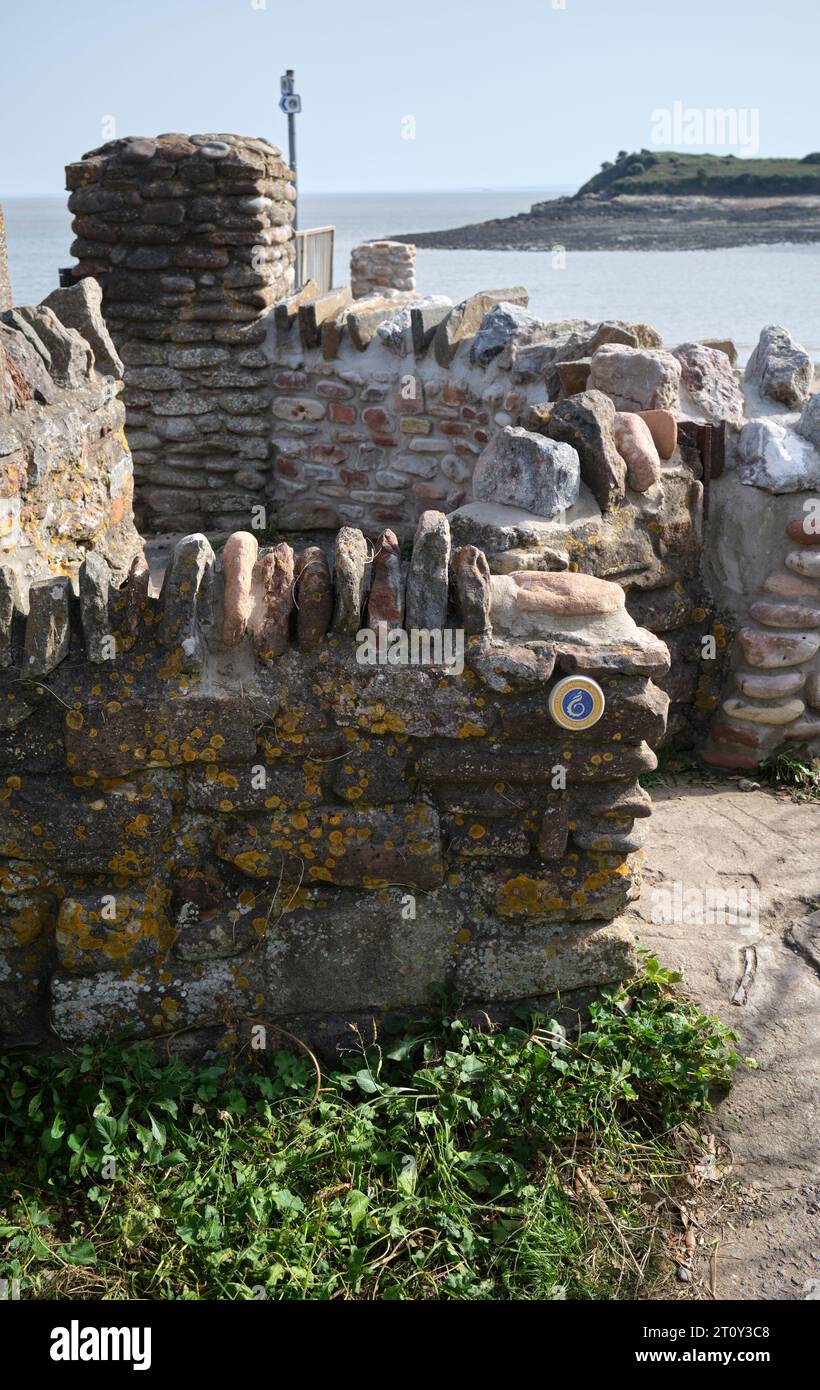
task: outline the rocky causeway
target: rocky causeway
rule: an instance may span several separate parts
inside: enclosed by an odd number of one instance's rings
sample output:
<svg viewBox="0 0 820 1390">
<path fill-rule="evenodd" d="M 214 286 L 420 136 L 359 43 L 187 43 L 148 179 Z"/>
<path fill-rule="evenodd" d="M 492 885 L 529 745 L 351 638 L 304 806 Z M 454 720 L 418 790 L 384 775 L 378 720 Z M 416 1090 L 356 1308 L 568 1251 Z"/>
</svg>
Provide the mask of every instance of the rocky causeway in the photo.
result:
<svg viewBox="0 0 820 1390">
<path fill-rule="evenodd" d="M 820 243 L 820 196 L 734 198 L 730 197 L 619 194 L 613 197 L 594 193 L 554 199 L 534 204 L 529 212 L 439 231 L 397 233 L 392 239 L 426 249 L 550 251 L 559 246 L 578 251 L 627 250 L 693 250 L 782 243 Z"/>
</svg>

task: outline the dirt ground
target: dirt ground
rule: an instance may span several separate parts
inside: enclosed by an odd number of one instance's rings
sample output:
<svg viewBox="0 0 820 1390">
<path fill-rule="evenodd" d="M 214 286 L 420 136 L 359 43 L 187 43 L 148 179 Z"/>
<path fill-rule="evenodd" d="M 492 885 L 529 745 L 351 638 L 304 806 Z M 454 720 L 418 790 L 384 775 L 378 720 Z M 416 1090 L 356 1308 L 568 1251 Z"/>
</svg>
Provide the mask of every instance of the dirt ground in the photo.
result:
<svg viewBox="0 0 820 1390">
<path fill-rule="evenodd" d="M 739 1053 L 756 1058 L 760 1070 L 739 1069 L 733 1088 L 709 1120 L 717 1139 L 730 1146 L 733 1162 L 728 1199 L 712 1212 L 707 1240 L 690 1285 L 681 1288 L 682 1297 L 795 1300 L 820 1296 L 820 911 L 820 804 L 798 803 L 768 788 L 743 793 L 732 781 L 709 784 L 666 784 L 652 789 L 654 808 L 642 896 L 624 917 L 643 944 L 666 966 L 684 972 L 684 987 L 707 1013 L 714 1014 L 740 1034 Z M 753 910 L 750 921 L 709 921 L 708 889 L 720 889 L 731 910 L 733 891 L 743 893 Z M 754 913 L 754 891 L 760 900 Z"/>
</svg>

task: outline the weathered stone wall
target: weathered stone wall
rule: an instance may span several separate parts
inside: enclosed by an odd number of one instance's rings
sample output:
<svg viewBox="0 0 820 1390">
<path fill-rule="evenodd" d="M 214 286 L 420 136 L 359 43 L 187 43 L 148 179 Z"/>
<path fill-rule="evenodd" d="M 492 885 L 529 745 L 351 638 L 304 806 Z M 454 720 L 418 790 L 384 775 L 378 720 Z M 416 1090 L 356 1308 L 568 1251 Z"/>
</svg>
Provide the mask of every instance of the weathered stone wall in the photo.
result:
<svg viewBox="0 0 820 1390">
<path fill-rule="evenodd" d="M 105 318 L 125 364 L 125 396 L 137 487 L 137 518 L 144 530 L 227 529 L 226 515 L 249 511 L 265 482 L 269 449 L 270 373 L 260 345 L 266 334 L 261 322 L 266 310 L 293 289 L 293 181 L 278 149 L 266 141 L 227 135 L 189 137 L 175 134 L 149 139 L 116 140 L 93 151 L 66 170 L 75 234 L 76 275 L 97 277 L 103 285 Z"/>
<path fill-rule="evenodd" d="M 351 292 L 354 299 L 364 298 L 371 295 L 385 294 L 391 291 L 407 292 L 415 290 L 415 245 L 380 240 L 359 245 L 351 253 L 350 276 Z"/>
<path fill-rule="evenodd" d="M 310 286 L 288 298 L 281 267 L 290 264 L 290 183 L 265 143 L 164 137 L 157 141 L 116 142 L 68 169 L 82 270 L 101 272 L 106 280 L 105 308 L 126 360 L 128 431 L 135 458 L 138 518 L 146 532 L 200 528 L 212 535 L 263 524 L 277 533 L 356 525 L 375 537 L 388 525 L 405 541 L 428 506 L 454 512 L 472 502 L 475 464 L 508 426 L 529 425 L 531 408 L 582 392 L 588 382 L 626 411 L 689 407 L 715 411 L 707 392 L 683 401 L 703 365 L 697 354 L 675 360 L 646 325 L 568 321 L 546 323 L 526 311 L 527 293 L 521 287 L 484 292 L 454 307 L 444 297 L 419 298 L 407 277 L 410 249 L 401 245 L 402 285 L 382 264 L 371 282 L 361 277 L 392 249 L 373 242 L 356 261 L 351 286 L 320 295 Z M 532 517 L 517 519 L 531 539 L 524 559 L 509 527 L 491 545 L 491 567 L 575 568 L 623 582 L 642 620 L 668 634 L 680 658 L 672 677 L 674 736 L 691 743 L 714 701 L 717 667 L 702 665 L 699 638 L 713 616 L 707 594 L 697 582 L 701 499 L 697 459 L 670 448 L 660 491 L 646 507 L 633 487 L 609 493 L 605 476 L 615 445 L 609 420 L 588 443 L 583 466 L 593 484 L 545 548 L 532 540 Z M 269 234 L 278 278 L 266 280 L 247 264 Z M 732 382 L 719 378 L 719 409 L 732 408 Z"/>
<path fill-rule="evenodd" d="M 123 578 L 140 543 L 132 518 L 133 465 L 124 432 L 125 410 L 121 399 L 122 367 L 100 314 L 100 287 L 90 279 L 75 288 L 56 290 L 39 306 L 7 309 L 0 318 L 0 562 L 5 603 L 16 588 L 24 605 L 29 584 L 46 575 L 75 574 L 87 550 L 95 549 L 116 577 Z"/>
<path fill-rule="evenodd" d="M 426 1004 L 433 984 L 446 983 L 461 999 L 493 1005 L 582 991 L 625 976 L 635 967 L 634 942 L 613 918 L 637 889 L 648 797 L 636 780 L 656 763 L 650 747 L 663 733 L 667 699 L 652 681 L 668 670 L 668 650 L 627 616 L 619 586 L 576 575 L 490 576 L 478 551 L 469 547 L 451 556 L 446 518 L 429 512 L 420 525 L 405 585 L 390 532 L 374 555 L 350 529 L 337 537 L 333 580 L 319 550 L 296 557 L 285 543 L 258 552 L 252 535 L 234 535 L 218 557 L 202 535 L 178 543 L 159 599 L 149 596 L 146 569 L 138 560 L 125 587 L 104 592 L 90 557 L 77 599 L 43 585 L 27 621 L 17 615 L 12 626 L 13 667 L 0 678 L 6 730 L 0 737 L 0 1014 L 9 1037 L 39 1037 L 49 1017 L 59 1038 L 74 1042 L 131 1026 L 139 1036 L 255 1017 L 292 1027 L 319 1044 L 348 1023 Z M 361 664 L 351 637 L 363 622 L 394 635 L 437 616 L 467 637 L 466 664 Z M 560 730 L 548 713 L 548 697 L 559 674 L 594 674 L 607 694 L 605 716 L 585 733 Z M 57 650 L 48 635 L 66 621 L 67 641 Z M 31 653 L 37 657 L 37 679 L 26 679 Z"/>
<path fill-rule="evenodd" d="M 375 538 L 386 525 L 406 539 L 429 506 L 447 511 L 457 542 L 483 547 L 494 574 L 520 569 L 578 571 L 621 583 L 636 622 L 663 636 L 675 658 L 664 683 L 672 699 L 668 738 L 689 749 L 701 741 L 721 690 L 727 638 L 701 574 L 703 471 L 697 451 L 678 438 L 675 414 L 679 408 L 680 367 L 647 326 L 568 321 L 544 325 L 525 310 L 526 291 L 518 288 L 483 293 L 455 309 L 442 299 L 374 308 L 345 304 L 318 323 L 284 314 L 269 346 L 274 355 L 274 461 L 266 512 L 282 532 L 353 524 Z M 482 455 L 490 457 L 511 425 L 548 434 L 554 405 L 567 412 L 586 382 L 594 355 L 618 354 L 619 377 L 609 368 L 614 398 L 601 388 L 596 408 L 570 419 L 566 429 L 577 431 L 582 483 L 576 500 L 553 516 L 536 514 L 536 508 L 474 501 L 474 474 Z M 644 410 L 663 447 L 643 476 L 638 462 L 629 472 L 617 452 L 615 402 L 623 412 Z M 716 659 L 705 656 L 702 637 L 715 635 Z M 505 458 L 501 472 L 503 489 L 513 461 Z"/>
<path fill-rule="evenodd" d="M 580 321 L 544 322 L 527 311 L 528 293 L 520 287 L 482 292 L 455 306 L 442 296 L 422 298 L 411 289 L 404 245 L 401 289 L 384 266 L 365 284 L 366 259 L 393 251 L 371 243 L 347 286 L 319 295 L 311 284 L 289 296 L 281 273 L 291 254 L 291 187 L 270 146 L 229 137 L 176 137 L 114 143 L 68 169 L 82 271 L 104 274 L 107 313 L 124 349 L 129 438 L 134 451 L 138 519 L 146 533 L 200 528 L 212 536 L 252 527 L 276 534 L 359 526 L 374 540 L 387 525 L 406 543 L 426 507 L 452 512 L 467 539 L 475 539 L 461 510 L 473 504 L 475 468 L 511 425 L 549 435 L 551 409 L 592 389 L 609 412 L 603 420 L 581 410 L 583 492 L 558 518 L 545 517 L 541 505 L 523 503 L 516 518 L 498 522 L 488 547 L 491 568 L 575 569 L 621 581 L 640 620 L 668 635 L 678 657 L 669 680 L 674 706 L 669 729 L 678 742 L 694 744 L 718 698 L 720 663 L 703 663 L 700 639 L 714 619 L 711 602 L 699 578 L 702 495 L 698 457 L 676 444 L 676 416 L 721 420 L 736 415 L 735 382 L 726 355 L 691 343 L 671 354 L 647 325 Z M 632 422 L 646 412 L 672 441 L 662 458 L 626 469 L 618 449 L 640 453 Z M 264 242 L 269 231 L 278 278 L 262 284 L 250 260 Z"/>
<path fill-rule="evenodd" d="M 330 527 L 348 523 L 373 529 L 389 524 L 404 536 L 411 534 L 420 514 L 433 504 L 450 511 L 469 499 L 471 476 L 476 460 L 489 439 L 495 415 L 507 408 L 512 419 L 522 400 L 507 382 L 472 382 L 467 373 L 454 375 L 434 368 L 423 372 L 391 360 L 374 348 L 364 356 L 354 352 L 335 363 L 325 361 L 319 350 L 281 352 L 274 374 L 273 434 L 275 458 L 270 497 L 279 524 L 287 528 Z"/>
<path fill-rule="evenodd" d="M 751 769 L 786 744 L 803 756 L 820 754 L 820 394 L 812 394 L 813 374 L 810 358 L 782 327 L 765 328 L 746 373 L 746 424 L 729 439 L 726 474 L 714 485 L 704 567 L 712 589 L 731 616 L 734 633 L 729 652 L 729 675 L 703 756 L 716 766 Z"/>
<path fill-rule="evenodd" d="M 3 211 L 0 205 L 0 312 L 4 311 L 12 306 L 13 302 L 9 276 L 8 251 Z"/>
</svg>

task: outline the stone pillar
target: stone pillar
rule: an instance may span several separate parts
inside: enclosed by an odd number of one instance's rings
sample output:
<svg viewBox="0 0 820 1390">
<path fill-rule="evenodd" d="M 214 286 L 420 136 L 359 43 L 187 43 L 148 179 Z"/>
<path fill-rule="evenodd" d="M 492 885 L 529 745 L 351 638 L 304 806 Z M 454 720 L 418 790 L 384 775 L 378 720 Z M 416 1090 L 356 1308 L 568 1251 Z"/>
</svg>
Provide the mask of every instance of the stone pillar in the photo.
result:
<svg viewBox="0 0 820 1390">
<path fill-rule="evenodd" d="M 126 428 L 134 459 L 137 515 L 143 531 L 219 531 L 246 526 L 265 486 L 269 465 L 270 371 L 262 349 L 266 310 L 293 290 L 293 179 L 277 148 L 265 140 L 240 137 L 168 134 L 153 139 L 135 138 L 110 142 L 66 168 L 78 277 L 94 276 L 102 282 L 104 316 L 125 363 Z"/>
<path fill-rule="evenodd" d="M 8 251 L 2 207 L 0 207 L 0 313 L 12 307 L 13 302 L 11 292 L 8 267 Z"/>
<path fill-rule="evenodd" d="M 351 256 L 351 291 L 355 300 L 372 295 L 387 295 L 391 291 L 406 292 L 415 290 L 415 257 L 416 249 L 414 245 L 385 240 L 361 244 L 353 249 Z"/>
</svg>

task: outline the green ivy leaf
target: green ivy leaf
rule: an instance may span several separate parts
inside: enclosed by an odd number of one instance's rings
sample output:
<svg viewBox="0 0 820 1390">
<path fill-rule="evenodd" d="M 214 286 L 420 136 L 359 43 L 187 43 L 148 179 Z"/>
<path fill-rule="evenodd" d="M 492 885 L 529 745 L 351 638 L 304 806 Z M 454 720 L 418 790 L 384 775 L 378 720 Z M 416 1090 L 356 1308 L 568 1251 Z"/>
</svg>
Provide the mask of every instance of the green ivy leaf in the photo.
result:
<svg viewBox="0 0 820 1390">
<path fill-rule="evenodd" d="M 348 1195 L 346 1203 L 350 1216 L 352 1230 L 356 1230 L 365 1219 L 369 1203 L 369 1199 L 365 1193 L 354 1189 Z"/>
<path fill-rule="evenodd" d="M 71 1246 L 60 1246 L 56 1253 L 66 1260 L 69 1264 L 83 1266 L 95 1265 L 97 1261 L 97 1254 L 89 1239 L 81 1239 Z"/>
</svg>

